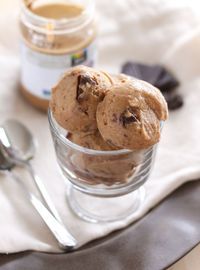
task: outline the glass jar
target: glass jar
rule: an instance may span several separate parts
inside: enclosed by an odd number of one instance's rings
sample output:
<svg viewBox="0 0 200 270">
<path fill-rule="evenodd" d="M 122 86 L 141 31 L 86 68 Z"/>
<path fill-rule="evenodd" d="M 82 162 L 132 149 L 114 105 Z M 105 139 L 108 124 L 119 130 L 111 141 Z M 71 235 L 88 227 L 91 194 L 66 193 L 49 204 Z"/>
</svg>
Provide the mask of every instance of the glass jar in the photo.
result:
<svg viewBox="0 0 200 270">
<path fill-rule="evenodd" d="M 90 0 L 31 0 L 27 1 L 23 0 L 20 19 L 20 26 L 22 39 L 21 46 L 21 90 L 24 96 L 31 104 L 40 109 L 47 110 L 51 92 L 51 87 L 57 82 L 65 70 L 73 66 L 81 64 L 89 66 L 93 66 L 96 59 L 96 49 L 95 45 L 96 31 L 96 25 L 94 15 L 94 1 Z"/>
</svg>

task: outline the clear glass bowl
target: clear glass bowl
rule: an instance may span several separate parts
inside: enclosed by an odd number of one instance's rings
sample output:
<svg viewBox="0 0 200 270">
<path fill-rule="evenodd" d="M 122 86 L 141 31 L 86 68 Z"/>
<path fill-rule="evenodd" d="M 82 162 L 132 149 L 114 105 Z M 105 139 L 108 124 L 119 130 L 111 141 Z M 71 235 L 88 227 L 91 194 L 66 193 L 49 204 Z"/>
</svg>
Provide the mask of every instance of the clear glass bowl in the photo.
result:
<svg viewBox="0 0 200 270">
<path fill-rule="evenodd" d="M 144 150 L 127 150 L 99 151 L 85 148 L 73 143 L 67 139 L 67 131 L 60 127 L 53 117 L 50 109 L 48 114 L 51 132 L 55 148 L 58 163 L 65 178 L 68 183 L 67 199 L 72 210 L 80 217 L 85 220 L 92 222 L 105 222 L 122 220 L 127 217 L 134 214 L 139 208 L 145 197 L 145 191 L 143 185 L 148 178 L 151 170 L 155 155 L 156 145 Z"/>
</svg>

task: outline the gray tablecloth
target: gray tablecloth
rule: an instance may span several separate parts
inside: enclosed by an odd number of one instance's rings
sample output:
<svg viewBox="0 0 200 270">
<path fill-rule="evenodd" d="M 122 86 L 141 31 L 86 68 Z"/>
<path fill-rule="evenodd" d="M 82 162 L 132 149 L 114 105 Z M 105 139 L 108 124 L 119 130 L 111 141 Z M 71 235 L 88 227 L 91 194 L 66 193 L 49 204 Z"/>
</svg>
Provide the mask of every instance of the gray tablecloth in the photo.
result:
<svg viewBox="0 0 200 270">
<path fill-rule="evenodd" d="M 172 264 L 183 256 L 200 242 L 200 181 L 193 181 L 184 185 L 174 192 L 143 218 L 137 222 L 125 229 L 114 233 L 104 238 L 89 244 L 77 251 L 66 254 L 50 254 L 35 252 L 29 252 L 7 255 L 0 255 L 0 270 L 59 270 L 63 269 L 72 270 L 120 270 L 124 269 L 129 270 L 157 270 L 164 269 Z"/>
</svg>

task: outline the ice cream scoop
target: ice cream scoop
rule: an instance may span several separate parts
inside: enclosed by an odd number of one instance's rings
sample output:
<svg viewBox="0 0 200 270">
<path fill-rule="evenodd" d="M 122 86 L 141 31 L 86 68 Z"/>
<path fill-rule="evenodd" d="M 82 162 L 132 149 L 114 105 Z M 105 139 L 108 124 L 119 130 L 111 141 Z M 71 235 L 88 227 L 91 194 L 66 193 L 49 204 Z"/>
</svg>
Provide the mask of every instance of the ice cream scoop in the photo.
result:
<svg viewBox="0 0 200 270">
<path fill-rule="evenodd" d="M 167 105 L 162 95 L 158 89 L 147 83 L 136 79 L 133 79 L 122 85 L 117 85 L 109 89 L 103 101 L 98 105 L 96 117 L 97 117 L 97 123 L 99 131 L 106 142 L 120 148 L 129 149 L 145 149 L 157 143 L 160 138 L 160 120 L 166 120 L 167 116 Z"/>
<path fill-rule="evenodd" d="M 111 75 L 103 71 L 99 71 L 85 66 L 77 66 L 68 70 L 53 89 L 50 107 L 53 115 L 58 124 L 69 132 L 71 141 L 84 147 L 96 150 L 106 150 L 127 149 L 136 150 L 145 149 L 157 143 L 160 138 L 160 122 L 166 120 L 168 115 L 167 103 L 159 90 L 147 82 L 139 80 L 123 74 L 115 75 Z"/>
<path fill-rule="evenodd" d="M 77 66 L 67 71 L 61 79 L 57 84 L 52 90 L 52 96 L 50 104 L 51 109 L 54 116 L 57 121 L 62 127 L 71 132 L 86 132 L 93 131 L 97 129 L 96 118 L 96 110 L 99 102 L 102 101 L 105 95 L 107 88 L 111 86 L 113 82 L 111 77 L 107 73 L 96 70 L 88 67 L 82 66 Z"/>
</svg>

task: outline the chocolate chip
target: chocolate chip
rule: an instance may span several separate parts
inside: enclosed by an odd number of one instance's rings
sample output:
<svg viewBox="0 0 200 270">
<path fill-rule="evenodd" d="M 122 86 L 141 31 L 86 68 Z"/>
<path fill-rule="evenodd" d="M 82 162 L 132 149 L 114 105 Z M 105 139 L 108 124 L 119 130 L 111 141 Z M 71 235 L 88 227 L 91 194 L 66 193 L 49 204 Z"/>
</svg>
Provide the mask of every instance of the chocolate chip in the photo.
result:
<svg viewBox="0 0 200 270">
<path fill-rule="evenodd" d="M 71 140 L 72 138 L 72 133 L 67 133 L 66 136 L 67 139 Z"/>
<path fill-rule="evenodd" d="M 88 84 L 87 83 L 91 85 L 95 85 L 96 83 L 94 79 L 87 75 L 81 75 L 79 76 L 80 78 L 80 82 L 78 82 L 82 85 Z"/>
<path fill-rule="evenodd" d="M 121 114 L 120 119 L 119 119 L 123 126 L 126 127 L 128 125 L 139 121 L 139 113 L 137 108 L 133 108 L 131 107 L 127 109 Z"/>
<path fill-rule="evenodd" d="M 76 98 L 78 102 L 81 102 L 85 97 L 85 93 L 86 89 L 91 87 L 92 86 L 96 84 L 94 80 L 90 77 L 87 75 L 79 75 L 78 78 L 77 83 L 77 87 Z"/>
<path fill-rule="evenodd" d="M 78 102 L 79 100 L 79 102 L 83 99 L 84 95 L 84 91 L 81 87 L 81 76 L 82 78 L 81 74 L 79 77 L 78 75 L 77 87 L 76 98 Z"/>
</svg>

